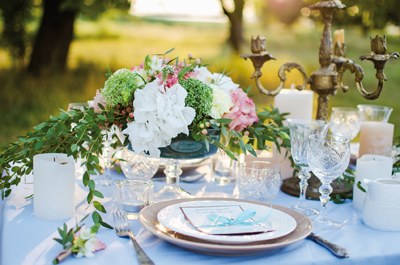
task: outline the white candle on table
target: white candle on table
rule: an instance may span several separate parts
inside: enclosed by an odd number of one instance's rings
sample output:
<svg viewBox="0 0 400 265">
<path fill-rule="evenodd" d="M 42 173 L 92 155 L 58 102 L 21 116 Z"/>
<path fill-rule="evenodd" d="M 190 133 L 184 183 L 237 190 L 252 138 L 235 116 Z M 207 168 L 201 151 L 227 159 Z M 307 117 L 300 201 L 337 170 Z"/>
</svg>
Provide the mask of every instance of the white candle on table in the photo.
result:
<svg viewBox="0 0 400 265">
<path fill-rule="evenodd" d="M 39 218 L 50 220 L 60 220 L 70 218 L 74 216 L 75 210 L 74 194 L 75 190 L 75 171 L 74 160 L 72 156 L 68 157 L 66 154 L 52 153 L 47 154 L 42 154 L 34 156 L 34 164 L 33 168 L 34 182 L 34 215 Z"/>
<path fill-rule="evenodd" d="M 278 109 L 280 113 L 291 113 L 285 117 L 286 119 L 293 118 L 291 119 L 297 118 L 312 119 L 313 105 L 313 98 L 314 92 L 307 90 L 298 91 L 300 90 L 290 89 L 282 89 L 279 94 L 275 96 L 274 101 L 274 106 Z"/>
<path fill-rule="evenodd" d="M 369 154 L 367 154 L 356 160 L 356 175 L 355 184 L 353 188 L 353 207 L 358 210 L 362 210 L 363 208 L 366 193 L 362 192 L 357 186 L 358 182 L 364 179 L 368 179 L 373 180 L 381 178 L 391 178 L 393 162 L 391 158 L 385 156 Z M 369 188 L 365 185 L 362 185 L 366 190 Z"/>
<path fill-rule="evenodd" d="M 366 154 L 375 154 L 390 157 L 392 152 L 393 138 L 394 126 L 393 124 L 378 122 L 366 121 L 368 122 L 362 122 L 360 130 L 360 136 L 359 141 L 360 145 L 358 158 Z"/>
<path fill-rule="evenodd" d="M 282 89 L 279 94 L 275 96 L 274 101 L 275 108 L 279 109 L 279 113 L 291 113 L 285 116 L 286 119 L 312 119 L 313 107 L 313 97 L 314 93 L 308 90 L 304 90 L 300 91 L 294 88 L 293 84 L 291 89 Z M 282 179 L 292 177 L 293 169 L 291 166 L 291 163 L 289 159 L 290 155 L 290 149 L 287 157 L 285 159 L 285 155 L 287 150 L 286 148 L 281 148 L 281 154 L 277 150 L 275 144 L 273 144 L 273 160 L 272 162 L 278 164 L 281 168 L 281 173 Z M 286 121 L 284 121 L 284 125 L 288 125 Z"/>
</svg>

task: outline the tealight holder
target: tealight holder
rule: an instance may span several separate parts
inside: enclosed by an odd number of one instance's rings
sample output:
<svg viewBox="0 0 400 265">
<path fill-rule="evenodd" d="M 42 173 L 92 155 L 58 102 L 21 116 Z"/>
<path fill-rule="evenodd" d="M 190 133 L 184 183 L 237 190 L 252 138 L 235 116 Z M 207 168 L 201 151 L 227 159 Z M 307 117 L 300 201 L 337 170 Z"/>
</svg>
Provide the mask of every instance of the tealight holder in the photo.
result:
<svg viewBox="0 0 400 265">
<path fill-rule="evenodd" d="M 138 218 L 138 213 L 145 207 L 152 203 L 153 197 L 153 190 L 154 184 L 151 180 L 133 179 L 128 180 L 118 180 L 116 184 L 117 188 L 117 201 L 118 211 L 122 211 L 126 216 L 129 220 L 134 220 Z"/>
</svg>

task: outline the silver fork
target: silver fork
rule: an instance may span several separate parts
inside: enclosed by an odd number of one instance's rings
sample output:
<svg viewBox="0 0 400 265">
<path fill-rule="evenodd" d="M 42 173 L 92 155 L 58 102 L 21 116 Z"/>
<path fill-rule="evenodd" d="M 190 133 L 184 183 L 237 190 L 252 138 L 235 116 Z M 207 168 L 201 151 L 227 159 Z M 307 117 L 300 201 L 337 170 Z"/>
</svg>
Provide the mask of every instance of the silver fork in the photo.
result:
<svg viewBox="0 0 400 265">
<path fill-rule="evenodd" d="M 144 265 L 154 265 L 153 261 L 149 258 L 138 244 L 136 241 L 126 218 L 121 212 L 116 212 L 118 213 L 113 213 L 113 216 L 115 227 L 116 232 L 119 237 L 130 237 L 132 241 L 136 251 L 139 264 Z"/>
</svg>

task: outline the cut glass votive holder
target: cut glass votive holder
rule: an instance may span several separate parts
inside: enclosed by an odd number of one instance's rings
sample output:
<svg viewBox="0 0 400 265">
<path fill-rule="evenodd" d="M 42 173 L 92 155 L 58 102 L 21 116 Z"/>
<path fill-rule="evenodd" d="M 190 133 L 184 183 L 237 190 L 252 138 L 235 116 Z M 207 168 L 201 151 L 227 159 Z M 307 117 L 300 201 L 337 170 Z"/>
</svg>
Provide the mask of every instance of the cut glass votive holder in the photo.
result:
<svg viewBox="0 0 400 265">
<path fill-rule="evenodd" d="M 116 184 L 117 188 L 117 203 L 118 211 L 122 211 L 126 216 L 129 220 L 134 220 L 138 218 L 138 213 L 145 207 L 152 203 L 153 197 L 153 192 L 154 184 L 151 180 L 132 179 L 128 180 L 118 180 Z"/>
<path fill-rule="evenodd" d="M 269 201 L 273 200 L 278 193 L 282 184 L 281 173 L 279 165 L 268 162 L 260 161 L 252 161 L 243 163 L 238 166 L 237 180 L 237 184 L 239 192 L 239 197 L 245 199 L 260 201 Z"/>
</svg>

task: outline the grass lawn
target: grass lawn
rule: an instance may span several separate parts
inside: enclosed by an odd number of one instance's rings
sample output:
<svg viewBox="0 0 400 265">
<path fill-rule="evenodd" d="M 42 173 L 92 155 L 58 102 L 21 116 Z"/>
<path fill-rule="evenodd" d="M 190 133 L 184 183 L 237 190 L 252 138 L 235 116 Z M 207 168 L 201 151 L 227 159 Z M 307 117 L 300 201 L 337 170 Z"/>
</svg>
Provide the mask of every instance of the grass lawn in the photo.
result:
<svg viewBox="0 0 400 265">
<path fill-rule="evenodd" d="M 94 97 L 96 89 L 102 88 L 106 79 L 104 75 L 107 66 L 113 71 L 122 68 L 130 68 L 141 63 L 146 54 L 162 53 L 174 47 L 177 48 L 170 54 L 171 58 L 178 56 L 182 59 L 192 52 L 195 57 L 201 57 L 203 63 L 210 64 L 209 69 L 213 72 L 222 72 L 226 67 L 226 72 L 234 71 L 230 75 L 235 82 L 247 87 L 255 84 L 250 78 L 254 70 L 250 61 L 245 61 L 231 51 L 226 43 L 229 26 L 224 24 L 156 22 L 135 19 L 115 20 L 104 18 L 96 22 L 78 21 L 76 25 L 76 37 L 71 45 L 68 61 L 68 70 L 63 74 L 51 72 L 51 68 L 42 78 L 34 78 L 17 71 L 12 65 L 6 51 L 0 49 L 0 89 L 2 101 L 0 108 L 0 145 L 15 140 L 16 135 L 24 134 L 51 115 L 58 115 L 59 108 L 66 109 L 69 102 L 86 102 Z M 288 28 L 275 24 L 265 29 L 253 25 L 245 27 L 245 37 L 246 43 L 243 47 L 243 52 L 250 53 L 250 35 L 265 35 L 267 39 L 267 50 L 278 59 L 267 63 L 263 66 L 263 85 L 268 89 L 274 89 L 279 85 L 278 68 L 287 61 L 294 61 L 303 65 L 309 75 L 319 68 L 318 57 L 318 49 L 323 27 L 307 30 L 299 26 Z M 345 82 L 351 89 L 346 93 L 338 91 L 337 95 L 331 97 L 329 105 L 354 107 L 358 104 L 371 104 L 388 106 L 395 108 L 389 121 L 395 124 L 395 135 L 400 135 L 400 110 L 399 103 L 400 93 L 397 86 L 400 82 L 400 61 L 392 60 L 387 63 L 385 74 L 389 81 L 385 83 L 383 91 L 379 99 L 372 101 L 364 100 L 355 87 L 354 77 L 346 71 Z M 346 29 L 347 57 L 352 58 L 363 67 L 365 75 L 363 84 L 366 90 L 371 91 L 375 90 L 378 82 L 375 78 L 375 71 L 371 62 L 361 62 L 358 57 L 370 51 L 369 36 L 364 36 L 356 29 Z M 260 95 L 254 87 L 253 91 L 256 104 L 260 108 L 268 106 L 273 103 L 273 98 Z M 400 51 L 400 38 L 388 36 L 388 51 Z M 287 88 L 292 83 L 301 84 L 301 75 L 294 70 L 288 77 Z M 383 36 L 383 32 L 371 32 L 372 36 L 379 33 Z M 316 109 L 316 97 L 314 106 Z"/>
</svg>

